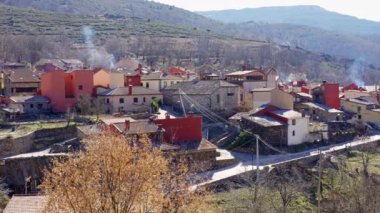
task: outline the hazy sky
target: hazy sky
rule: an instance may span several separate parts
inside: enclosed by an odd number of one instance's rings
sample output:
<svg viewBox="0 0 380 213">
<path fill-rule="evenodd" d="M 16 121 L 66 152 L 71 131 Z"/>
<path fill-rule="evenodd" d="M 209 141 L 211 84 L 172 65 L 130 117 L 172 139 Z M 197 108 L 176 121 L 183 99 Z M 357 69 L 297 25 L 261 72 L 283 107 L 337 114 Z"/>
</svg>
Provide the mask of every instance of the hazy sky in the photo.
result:
<svg viewBox="0 0 380 213">
<path fill-rule="evenodd" d="M 303 5 L 318 5 L 328 10 L 337 12 L 362 18 L 371 20 L 380 21 L 380 2 L 376 0 L 156 0 L 154 1 L 176 6 L 188 10 L 195 11 L 216 10 L 249 8 L 271 6 L 280 6 Z"/>
</svg>

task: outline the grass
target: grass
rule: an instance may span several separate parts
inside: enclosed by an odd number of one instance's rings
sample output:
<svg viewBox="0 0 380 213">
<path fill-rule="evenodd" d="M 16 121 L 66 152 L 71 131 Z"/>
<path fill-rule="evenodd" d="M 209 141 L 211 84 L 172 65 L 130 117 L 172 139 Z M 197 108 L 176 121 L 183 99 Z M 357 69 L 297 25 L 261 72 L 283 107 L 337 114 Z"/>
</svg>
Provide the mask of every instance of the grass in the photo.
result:
<svg viewBox="0 0 380 213">
<path fill-rule="evenodd" d="M 372 173 L 380 175 L 380 154 L 378 153 L 368 153 L 369 159 L 369 166 L 368 168 L 370 173 Z M 362 168 L 362 152 L 360 151 L 351 151 L 351 155 L 348 157 L 347 162 L 348 166 L 353 169 L 358 168 Z"/>
<path fill-rule="evenodd" d="M 47 129 L 62 128 L 67 126 L 67 122 L 57 122 L 53 123 L 37 123 L 31 124 L 19 125 L 17 126 L 15 131 L 13 132 L 11 131 L 11 127 L 9 128 L 0 130 L 0 137 L 5 137 L 10 136 L 15 137 L 19 137 L 38 130 L 43 129 Z M 75 123 L 71 121 L 70 125 L 75 125 Z"/>
</svg>

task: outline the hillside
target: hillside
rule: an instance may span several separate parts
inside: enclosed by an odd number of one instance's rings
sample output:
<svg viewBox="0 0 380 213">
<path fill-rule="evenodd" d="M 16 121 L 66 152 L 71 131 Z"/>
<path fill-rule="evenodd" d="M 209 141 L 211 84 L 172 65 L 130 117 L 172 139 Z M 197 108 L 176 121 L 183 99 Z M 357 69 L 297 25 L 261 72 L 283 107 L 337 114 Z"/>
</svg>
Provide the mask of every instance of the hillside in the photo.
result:
<svg viewBox="0 0 380 213">
<path fill-rule="evenodd" d="M 284 80 L 289 80 L 289 74 L 306 74 L 309 79 L 318 80 L 327 80 L 345 82 L 356 80 L 350 73 L 355 60 L 341 59 L 325 54 L 316 54 L 296 46 L 282 45 L 249 39 L 239 39 L 215 33 L 211 31 L 170 25 L 156 21 L 134 18 L 128 18 L 112 19 L 101 16 L 94 16 L 53 13 L 30 9 L 22 9 L 0 5 L 0 50 L 0 58 L 13 61 L 24 61 L 34 63 L 42 57 L 60 57 L 86 59 L 86 51 L 83 32 L 83 27 L 88 26 L 92 28 L 94 33 L 94 44 L 101 48 L 106 59 L 111 54 L 117 60 L 129 54 L 134 54 L 143 58 L 147 64 L 158 69 L 170 66 L 184 66 L 193 69 L 207 63 L 213 63 L 221 71 L 228 71 L 241 69 L 242 64 L 251 67 L 272 67 L 277 69 Z M 360 72 L 367 72 L 362 80 L 370 84 L 380 80 L 379 69 L 365 61 L 361 65 Z M 242 26 L 226 25 L 226 32 L 235 32 L 234 37 L 244 37 L 246 33 L 255 34 L 254 29 L 258 29 L 253 22 L 243 28 Z M 260 36 L 252 36 L 249 38 L 256 38 Z M 268 28 L 264 32 L 270 32 Z"/>
<path fill-rule="evenodd" d="M 328 11 L 318 6 L 290 6 L 286 7 L 272 7 L 252 8 L 237 10 L 207 11 L 198 13 L 208 17 L 220 21 L 228 23 L 239 23 L 252 21 L 273 24 L 286 24 L 301 25 L 323 29 L 333 31 L 360 34 L 380 34 L 380 23 L 363 19 L 359 19 L 355 17 Z"/>
<path fill-rule="evenodd" d="M 100 16 L 105 16 L 109 18 L 116 19 L 129 18 L 133 17 L 137 18 L 154 20 L 173 25 L 181 25 L 191 27 L 203 28 L 205 29 L 212 28 L 214 29 L 222 24 L 216 21 L 214 21 L 198 14 L 175 7 L 150 1 L 142 0 L 58 0 L 0 0 L 0 4 L 4 4 L 21 8 L 32 8 L 51 12 L 66 13 L 79 15 Z"/>
<path fill-rule="evenodd" d="M 150 1 L 139 0 L 27 0 L 0 0 L 0 4 L 12 5 L 21 8 L 32 8 L 56 13 L 50 17 L 54 28 L 46 30 L 44 25 L 37 33 L 52 34 L 68 33 L 76 37 L 79 31 L 71 25 L 66 29 L 59 28 L 57 32 L 55 28 L 64 22 L 60 17 L 67 17 L 74 26 L 83 21 L 93 22 L 97 32 L 102 35 L 114 35 L 124 37 L 134 33 L 155 34 L 171 37 L 190 37 L 198 35 L 204 35 L 202 31 L 208 34 L 215 34 L 229 36 L 240 39 L 263 40 L 302 48 L 313 52 L 324 53 L 340 57 L 353 59 L 362 58 L 368 63 L 380 66 L 379 57 L 380 41 L 380 35 L 370 35 L 365 33 L 375 33 L 380 32 L 379 23 L 362 20 L 330 12 L 314 6 L 265 8 L 253 9 L 258 15 L 250 9 L 239 11 L 216 11 L 202 14 L 224 21 L 246 21 L 255 18 L 255 22 L 234 23 L 226 24 L 179 8 Z M 63 14 L 75 14 L 76 20 Z M 84 20 L 79 20 L 77 16 L 85 16 Z M 29 17 L 26 19 L 34 19 Z M 0 26 L 3 28 L 8 26 Z"/>
</svg>

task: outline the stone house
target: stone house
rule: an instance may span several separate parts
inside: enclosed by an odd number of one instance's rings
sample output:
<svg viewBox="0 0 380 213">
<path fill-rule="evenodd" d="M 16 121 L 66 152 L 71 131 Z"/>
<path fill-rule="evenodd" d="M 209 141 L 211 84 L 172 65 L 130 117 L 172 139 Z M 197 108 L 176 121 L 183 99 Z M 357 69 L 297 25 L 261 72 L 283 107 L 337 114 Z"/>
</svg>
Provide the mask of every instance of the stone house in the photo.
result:
<svg viewBox="0 0 380 213">
<path fill-rule="evenodd" d="M 380 105 L 364 98 L 354 98 L 350 99 L 341 99 L 341 106 L 343 111 L 349 112 L 354 114 L 353 119 L 356 120 L 367 122 L 371 122 L 373 123 L 380 124 Z"/>
<path fill-rule="evenodd" d="M 231 115 L 238 111 L 241 107 L 241 103 L 244 102 L 242 92 L 240 86 L 233 84 L 220 80 L 214 80 L 212 81 L 202 81 L 184 82 L 170 86 L 162 90 L 162 93 L 164 97 L 164 104 L 171 105 L 178 111 L 182 111 L 182 102 L 186 111 L 192 111 L 196 112 L 199 111 L 199 106 L 203 107 L 214 112 L 225 115 Z"/>
<path fill-rule="evenodd" d="M 102 99 L 105 104 L 104 108 L 106 113 L 132 112 L 143 112 L 150 111 L 152 102 L 157 99 L 162 100 L 162 94 L 158 91 L 139 86 L 136 87 L 130 86 L 128 87 L 121 87 L 107 90 L 98 94 L 98 98 Z"/>
<path fill-rule="evenodd" d="M 52 109 L 50 107 L 50 103 L 49 99 L 43 96 L 12 96 L 11 95 L 10 100 L 9 108 L 14 109 L 16 109 L 19 113 L 24 114 L 37 114 L 41 113 L 48 112 Z"/>
<path fill-rule="evenodd" d="M 162 72 L 153 72 L 142 76 L 141 79 L 142 86 L 147 88 L 155 90 L 160 91 L 160 90 L 175 84 L 181 83 L 181 82 L 185 81 L 185 79 L 179 76 L 165 74 Z"/>
<path fill-rule="evenodd" d="M 281 109 L 275 106 L 267 105 L 257 110 L 254 114 L 247 116 L 242 116 L 242 128 L 247 129 L 253 133 L 258 135 L 269 143 L 281 146 L 285 145 L 289 146 L 294 145 L 298 145 L 308 141 L 309 135 L 309 118 L 300 113 L 293 110 Z"/>
<path fill-rule="evenodd" d="M 302 103 L 299 107 L 298 111 L 299 110 L 310 117 L 310 120 L 323 122 L 336 121 L 342 121 L 344 117 L 344 112 L 328 106 L 321 104 L 310 102 L 305 102 L 307 103 Z"/>
<path fill-rule="evenodd" d="M 28 68 L 19 68 L 15 69 L 10 69 L 2 70 L 0 74 L 0 78 L 1 90 L 2 95 L 10 96 L 19 95 L 36 95 L 38 91 L 40 85 L 40 81 L 39 77 L 37 73 Z"/>
</svg>

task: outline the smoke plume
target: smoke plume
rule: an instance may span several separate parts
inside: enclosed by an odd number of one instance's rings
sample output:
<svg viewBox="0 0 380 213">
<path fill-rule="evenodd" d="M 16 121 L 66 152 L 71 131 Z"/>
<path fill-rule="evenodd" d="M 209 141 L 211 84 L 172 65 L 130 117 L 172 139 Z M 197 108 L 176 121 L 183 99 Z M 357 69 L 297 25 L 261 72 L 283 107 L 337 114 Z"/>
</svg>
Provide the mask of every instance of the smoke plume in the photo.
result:
<svg viewBox="0 0 380 213">
<path fill-rule="evenodd" d="M 349 71 L 349 75 L 348 78 L 358 86 L 360 87 L 364 87 L 365 85 L 365 83 L 362 77 L 362 76 L 364 73 L 364 64 L 365 60 L 363 57 L 359 57 L 361 58 L 356 59 L 351 66 L 348 71 Z"/>
<path fill-rule="evenodd" d="M 83 27 L 83 34 L 86 46 L 86 56 L 87 62 L 92 68 L 97 67 L 102 67 L 111 69 L 114 68 L 115 60 L 114 56 L 106 51 L 104 48 L 97 48 L 94 44 L 94 33 L 91 27 L 87 26 Z"/>
</svg>

